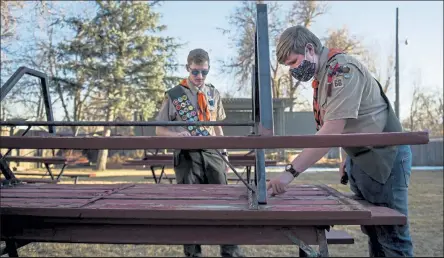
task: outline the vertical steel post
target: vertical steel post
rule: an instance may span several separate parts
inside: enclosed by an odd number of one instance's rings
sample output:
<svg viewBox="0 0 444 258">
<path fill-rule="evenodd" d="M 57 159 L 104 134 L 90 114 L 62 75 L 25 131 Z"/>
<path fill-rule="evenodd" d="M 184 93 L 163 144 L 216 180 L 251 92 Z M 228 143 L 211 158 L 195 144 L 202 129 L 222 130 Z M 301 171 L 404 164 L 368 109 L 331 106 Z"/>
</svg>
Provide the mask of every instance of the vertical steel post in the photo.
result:
<svg viewBox="0 0 444 258">
<path fill-rule="evenodd" d="M 255 93 L 256 104 L 259 104 L 258 121 L 256 119 L 256 133 L 262 136 L 265 135 L 274 135 L 273 118 L 273 109 L 271 85 L 270 67 L 269 44 L 268 27 L 267 8 L 267 4 L 257 4 L 256 33 L 256 61 L 255 65 L 257 73 L 256 79 L 256 89 Z M 256 165 L 255 172 L 257 180 L 258 202 L 260 204 L 266 204 L 267 202 L 266 180 L 265 165 L 265 153 L 264 149 L 256 149 Z"/>
</svg>

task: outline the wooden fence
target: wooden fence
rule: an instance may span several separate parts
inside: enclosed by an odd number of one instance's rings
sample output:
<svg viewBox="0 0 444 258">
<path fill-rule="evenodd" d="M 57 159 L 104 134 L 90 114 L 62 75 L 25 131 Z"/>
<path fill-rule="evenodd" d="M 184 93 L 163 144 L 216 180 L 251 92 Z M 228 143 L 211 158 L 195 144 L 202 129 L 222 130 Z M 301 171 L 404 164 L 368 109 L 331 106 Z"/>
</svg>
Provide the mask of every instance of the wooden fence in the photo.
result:
<svg viewBox="0 0 444 258">
<path fill-rule="evenodd" d="M 430 139 L 429 143 L 425 145 L 411 145 L 412 153 L 412 166 L 444 166 L 443 158 L 444 160 L 443 151 L 443 139 L 436 138 L 434 139 Z M 332 148 L 326 157 L 330 159 L 335 159 L 339 157 L 339 148 Z"/>
</svg>

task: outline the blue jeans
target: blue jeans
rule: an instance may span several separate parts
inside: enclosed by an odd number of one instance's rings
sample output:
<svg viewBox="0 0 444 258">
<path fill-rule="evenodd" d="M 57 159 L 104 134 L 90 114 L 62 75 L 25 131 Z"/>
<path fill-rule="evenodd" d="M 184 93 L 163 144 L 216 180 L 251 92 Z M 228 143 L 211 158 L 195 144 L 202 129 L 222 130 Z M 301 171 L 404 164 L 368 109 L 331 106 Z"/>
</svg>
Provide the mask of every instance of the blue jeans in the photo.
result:
<svg viewBox="0 0 444 258">
<path fill-rule="evenodd" d="M 396 210 L 408 217 L 408 188 L 410 180 L 412 161 L 412 155 L 410 146 L 406 145 L 398 146 L 397 155 L 389 178 L 384 185 L 374 180 L 363 171 L 348 157 L 346 161 L 346 170 L 348 174 L 351 190 L 359 197 L 377 206 L 384 206 Z M 405 225 L 364 226 L 361 226 L 361 230 L 369 237 L 369 253 L 370 257 L 374 257 L 413 256 L 413 247 L 409 227 L 409 222 Z"/>
</svg>

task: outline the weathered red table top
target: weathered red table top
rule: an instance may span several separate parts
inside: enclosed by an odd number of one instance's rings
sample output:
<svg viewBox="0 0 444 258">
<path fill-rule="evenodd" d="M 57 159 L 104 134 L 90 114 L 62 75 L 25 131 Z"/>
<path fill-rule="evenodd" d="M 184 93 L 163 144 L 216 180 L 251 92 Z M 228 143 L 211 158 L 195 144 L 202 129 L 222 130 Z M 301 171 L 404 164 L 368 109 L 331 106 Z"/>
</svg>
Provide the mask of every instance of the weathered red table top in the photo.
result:
<svg viewBox="0 0 444 258">
<path fill-rule="evenodd" d="M 285 194 L 275 197 L 269 197 L 267 205 L 261 205 L 259 210 L 251 210 L 248 206 L 247 188 L 243 185 L 190 185 L 146 184 L 106 184 L 102 185 L 82 184 L 73 185 L 63 184 L 27 184 L 1 189 L 1 215 L 27 215 L 41 217 L 58 217 L 78 219 L 125 219 L 166 220 L 172 223 L 185 220 L 189 222 L 193 220 L 230 221 L 249 221 L 249 223 L 288 222 L 297 224 L 306 221 L 315 221 L 319 224 L 329 224 L 339 220 L 346 224 L 346 222 L 371 220 L 372 213 L 370 209 L 324 185 L 291 185 Z"/>
</svg>

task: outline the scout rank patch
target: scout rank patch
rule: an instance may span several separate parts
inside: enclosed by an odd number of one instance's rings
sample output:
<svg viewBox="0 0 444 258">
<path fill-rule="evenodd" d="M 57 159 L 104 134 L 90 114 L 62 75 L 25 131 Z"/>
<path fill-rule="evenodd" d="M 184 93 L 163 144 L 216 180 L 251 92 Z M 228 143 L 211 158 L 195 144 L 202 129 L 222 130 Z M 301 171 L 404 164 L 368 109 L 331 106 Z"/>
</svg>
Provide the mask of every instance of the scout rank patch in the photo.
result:
<svg viewBox="0 0 444 258">
<path fill-rule="evenodd" d="M 327 89 L 327 96 L 330 97 L 331 95 L 333 85 L 335 87 L 333 88 L 338 88 L 343 87 L 343 82 L 342 77 L 343 77 L 347 79 L 350 78 L 350 69 L 348 66 L 344 65 L 340 66 L 337 62 L 335 65 L 330 65 L 328 69 L 327 74 L 328 78 L 327 83 L 328 88 Z"/>
<path fill-rule="evenodd" d="M 193 109 L 195 109 L 186 95 L 183 95 L 183 96 L 173 100 L 173 105 L 175 106 L 176 110 L 182 119 L 184 121 L 188 121 L 192 122 L 194 121 L 198 121 L 198 119 L 197 112 Z M 195 126 L 187 126 L 186 128 L 190 133 L 193 136 L 200 136 L 198 135 L 208 136 L 209 132 L 202 126 L 199 127 Z"/>
</svg>

